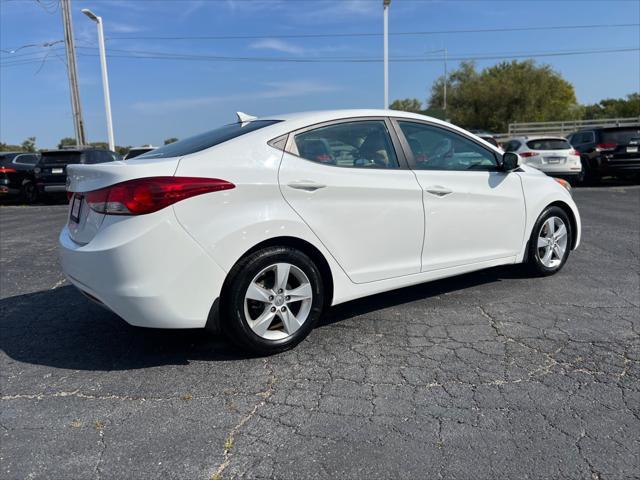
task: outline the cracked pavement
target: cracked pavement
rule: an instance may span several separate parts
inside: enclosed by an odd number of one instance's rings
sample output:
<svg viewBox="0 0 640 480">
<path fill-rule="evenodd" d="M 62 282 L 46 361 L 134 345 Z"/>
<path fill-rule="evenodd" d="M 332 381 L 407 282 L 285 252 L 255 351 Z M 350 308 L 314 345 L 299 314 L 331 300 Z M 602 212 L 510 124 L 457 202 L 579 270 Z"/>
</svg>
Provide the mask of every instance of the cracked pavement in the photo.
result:
<svg viewBox="0 0 640 480">
<path fill-rule="evenodd" d="M 518 268 L 497 268 L 370 297 L 333 308 L 309 338 L 292 351 L 266 358 L 250 358 L 236 351 L 220 338 L 198 331 L 164 331 L 135 328 L 89 302 L 65 282 L 57 264 L 56 238 L 66 215 L 66 206 L 0 207 L 1 272 L 0 281 L 0 477 L 8 479 L 165 478 L 215 479 L 434 478 L 461 479 L 563 478 L 612 479 L 640 478 L 640 187 L 625 186 L 574 190 L 583 219 L 583 242 L 560 274 L 547 278 L 526 278 Z"/>
</svg>

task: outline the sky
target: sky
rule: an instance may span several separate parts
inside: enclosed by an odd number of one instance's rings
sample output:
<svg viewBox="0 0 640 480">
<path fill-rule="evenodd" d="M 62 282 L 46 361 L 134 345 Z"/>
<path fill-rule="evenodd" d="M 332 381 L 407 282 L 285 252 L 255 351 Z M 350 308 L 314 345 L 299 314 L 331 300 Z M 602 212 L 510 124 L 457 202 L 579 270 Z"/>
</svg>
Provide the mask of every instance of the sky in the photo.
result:
<svg viewBox="0 0 640 480">
<path fill-rule="evenodd" d="M 259 116 L 299 111 L 345 108 L 381 108 L 383 104 L 383 64 L 378 61 L 345 62 L 344 59 L 379 60 L 382 56 L 382 0 L 71 0 L 83 116 L 89 141 L 106 141 L 106 122 L 95 24 L 80 12 L 87 7 L 104 19 L 115 140 L 118 145 L 160 144 L 168 137 L 183 138 L 234 121 L 236 110 Z M 447 48 L 449 70 L 456 68 L 459 58 L 480 56 L 501 58 L 538 53 L 640 48 L 639 26 L 573 29 L 549 27 L 631 24 L 640 24 L 640 0 L 570 1 L 392 0 L 389 12 L 389 99 L 413 97 L 426 101 L 432 82 L 443 73 L 442 49 Z M 40 46 L 63 39 L 62 17 L 57 0 L 0 0 L 0 141 L 19 145 L 27 137 L 36 136 L 38 148 L 54 148 L 62 137 L 74 136 L 63 44 Z M 579 103 L 591 103 L 640 91 L 640 51 L 539 57 L 536 62 L 549 64 L 574 86 Z M 156 37 L 233 37 L 225 39 L 160 39 Z M 499 59 L 476 60 L 479 69 L 497 63 Z M 459 30 L 509 29 L 513 31 L 483 32 L 459 32 Z M 416 35 L 397 35 L 403 32 L 451 32 Z M 246 61 L 221 60 L 212 57 L 250 58 Z M 352 33 L 373 33 L 377 36 L 345 36 Z M 294 61 L 278 62 L 264 61 L 275 57 Z M 419 61 L 398 62 L 408 57 Z M 40 45 L 15 50 L 27 44 Z M 526 30 L 542 26 L 545 30 Z"/>
</svg>

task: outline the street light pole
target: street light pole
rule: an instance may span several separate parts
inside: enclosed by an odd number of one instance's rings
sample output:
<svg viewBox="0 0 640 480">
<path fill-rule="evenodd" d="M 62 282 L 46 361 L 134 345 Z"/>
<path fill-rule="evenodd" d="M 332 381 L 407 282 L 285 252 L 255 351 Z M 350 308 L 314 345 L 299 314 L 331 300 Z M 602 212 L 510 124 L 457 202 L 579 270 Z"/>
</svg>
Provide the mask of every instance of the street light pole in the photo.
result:
<svg viewBox="0 0 640 480">
<path fill-rule="evenodd" d="M 88 9 L 82 9 L 83 13 L 92 20 L 96 22 L 98 31 L 99 48 L 104 96 L 105 108 L 107 123 L 108 143 L 110 151 L 115 151 L 115 145 L 112 120 L 110 94 L 107 70 L 105 46 L 102 18 L 96 15 Z"/>
<path fill-rule="evenodd" d="M 383 0 L 383 8 L 384 42 L 383 52 L 384 60 L 384 109 L 389 109 L 388 86 L 388 13 L 390 2 L 392 0 Z"/>
</svg>

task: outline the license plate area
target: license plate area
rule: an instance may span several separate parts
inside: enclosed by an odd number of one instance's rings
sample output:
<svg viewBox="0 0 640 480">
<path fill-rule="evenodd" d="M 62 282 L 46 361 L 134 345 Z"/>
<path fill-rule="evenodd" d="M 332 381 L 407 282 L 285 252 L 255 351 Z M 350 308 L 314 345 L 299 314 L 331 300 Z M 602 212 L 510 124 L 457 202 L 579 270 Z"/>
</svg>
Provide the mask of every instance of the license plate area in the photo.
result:
<svg viewBox="0 0 640 480">
<path fill-rule="evenodd" d="M 627 146 L 626 151 L 628 153 L 637 153 L 638 151 L 638 146 Z"/>
<path fill-rule="evenodd" d="M 80 194 L 74 194 L 72 201 L 70 217 L 71 222 L 78 224 L 80 221 L 81 210 L 84 196 Z"/>
<path fill-rule="evenodd" d="M 556 164 L 563 163 L 565 159 L 562 157 L 545 157 L 546 162 L 550 164 Z"/>
<path fill-rule="evenodd" d="M 52 168 L 51 173 L 54 174 L 62 174 L 64 171 L 64 169 L 62 168 Z"/>
</svg>

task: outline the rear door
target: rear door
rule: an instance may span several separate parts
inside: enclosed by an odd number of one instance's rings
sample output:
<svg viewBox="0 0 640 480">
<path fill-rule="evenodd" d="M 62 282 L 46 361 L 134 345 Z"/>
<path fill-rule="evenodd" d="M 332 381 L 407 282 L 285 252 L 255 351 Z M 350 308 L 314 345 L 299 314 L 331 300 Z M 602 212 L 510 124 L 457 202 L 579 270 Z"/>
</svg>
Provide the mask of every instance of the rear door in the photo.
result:
<svg viewBox="0 0 640 480">
<path fill-rule="evenodd" d="M 408 169 L 397 140 L 390 131 L 390 123 L 384 118 L 362 118 L 326 123 L 295 132 L 289 135 L 279 172 L 279 182 L 285 199 L 307 224 L 334 257 L 353 282 L 363 283 L 418 273 L 421 268 L 421 251 L 424 233 L 424 219 L 420 187 L 413 173 Z"/>
<path fill-rule="evenodd" d="M 522 249 L 525 224 L 525 208 L 521 180 L 517 173 L 507 173 L 499 170 L 496 153 L 462 134 L 442 127 L 412 120 L 393 120 L 423 192 L 425 223 L 426 232 L 422 257 L 422 271 L 430 271 L 516 256 Z"/>
</svg>

